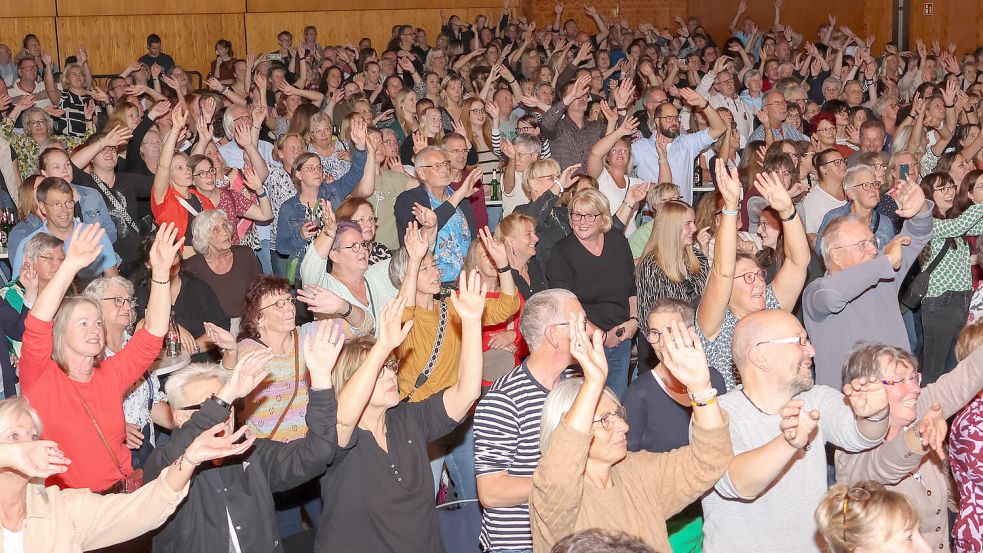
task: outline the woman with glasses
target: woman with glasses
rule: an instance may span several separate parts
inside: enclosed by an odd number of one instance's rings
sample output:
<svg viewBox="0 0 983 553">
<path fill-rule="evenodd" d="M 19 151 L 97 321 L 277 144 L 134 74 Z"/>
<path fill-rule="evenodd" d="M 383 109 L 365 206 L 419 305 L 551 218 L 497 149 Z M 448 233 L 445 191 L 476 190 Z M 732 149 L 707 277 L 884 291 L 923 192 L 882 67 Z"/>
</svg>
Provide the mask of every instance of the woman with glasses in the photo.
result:
<svg viewBox="0 0 983 553">
<path fill-rule="evenodd" d="M 901 494 L 887 489 L 882 485 L 868 480 L 850 485 L 837 485 L 830 488 L 815 512 L 816 523 L 828 553 L 928 553 L 934 550 L 919 531 L 919 516 L 912 503 Z"/>
<path fill-rule="evenodd" d="M 311 117 L 310 127 L 308 139 L 308 152 L 316 154 L 321 162 L 325 173 L 336 181 L 352 169 L 351 158 L 351 153 L 346 150 L 346 145 L 334 136 L 331 117 L 327 113 L 321 112 Z"/>
<path fill-rule="evenodd" d="M 25 179 L 32 174 L 38 171 L 38 158 L 43 149 L 52 141 L 64 143 L 69 153 L 88 138 L 95 127 L 78 136 L 56 135 L 51 115 L 47 112 L 57 109 L 51 107 L 43 109 L 34 106 L 33 94 L 26 94 L 17 98 L 13 111 L 0 122 L 0 133 L 6 138 L 17 155 L 15 163 L 19 171 L 21 179 Z M 15 132 L 14 125 L 20 117 L 24 133 Z"/>
<path fill-rule="evenodd" d="M 493 117 L 489 117 L 490 112 L 495 116 L 499 115 L 497 104 L 491 101 L 486 104 L 479 98 L 472 97 L 464 101 L 463 108 L 467 116 L 463 119 L 462 123 L 465 137 L 470 150 L 474 150 L 477 156 L 477 168 L 482 170 L 482 182 L 490 182 L 494 171 L 499 169 L 500 159 L 492 150 L 492 123 Z"/>
<path fill-rule="evenodd" d="M 609 370 L 607 384 L 620 398 L 624 393 L 630 378 L 630 363 L 632 339 L 639 328 L 636 281 L 630 248 L 623 232 L 613 229 L 613 222 L 607 199 L 598 190 L 586 189 L 576 193 L 568 206 L 571 234 L 556 243 L 547 266 L 547 276 L 551 287 L 568 289 L 579 297 L 591 324 L 605 332 L 604 344 Z"/>
<path fill-rule="evenodd" d="M 273 215 L 270 230 L 273 271 L 277 276 L 285 277 L 287 273 L 287 265 L 288 257 L 280 253 L 277 248 L 277 240 L 280 208 L 291 198 L 297 194 L 297 189 L 289 172 L 297 158 L 306 151 L 306 142 L 301 134 L 290 132 L 279 137 L 274 147 L 273 158 L 281 163 L 275 166 L 269 166 L 269 174 L 264 182 L 264 188 L 269 195 Z"/>
<path fill-rule="evenodd" d="M 268 175 L 266 162 L 262 163 L 260 171 L 254 170 L 250 163 L 242 171 L 234 170 L 234 178 L 239 181 L 238 187 L 231 183 L 225 187 L 219 187 L 218 180 L 220 175 L 214 161 L 205 155 L 194 155 L 188 160 L 192 170 L 193 182 L 196 190 L 210 201 L 225 217 L 233 230 L 232 240 L 235 245 L 248 245 L 251 252 L 255 247 L 246 237 L 255 222 L 270 221 L 273 216 L 272 203 L 264 187 L 264 180 Z"/>
<path fill-rule="evenodd" d="M 530 203 L 515 207 L 514 212 L 528 215 L 536 221 L 535 232 L 539 239 L 537 243 L 535 261 L 544 275 L 546 270 L 553 246 L 571 232 L 567 206 L 561 203 L 560 197 L 563 192 L 575 185 L 574 172 L 579 168 L 579 164 L 572 166 L 561 172 L 559 164 L 554 159 L 536 160 L 529 165 L 523 175 L 522 189 Z"/>
<path fill-rule="evenodd" d="M 972 280 L 970 250 L 967 237 L 978 236 L 983 232 L 983 204 L 955 203 L 956 184 L 947 173 L 935 172 L 922 178 L 920 185 L 926 197 L 935 203 L 931 241 L 921 257 L 922 267 L 926 267 L 939 257 L 938 262 L 930 274 L 928 288 L 919 311 L 922 323 L 922 346 L 919 358 L 926 383 L 932 383 L 955 366 L 955 346 L 958 334 L 967 320 L 972 292 Z"/>
<path fill-rule="evenodd" d="M 597 179 L 600 192 L 607 198 L 609 205 L 628 208 L 629 212 L 623 233 L 630 236 L 638 227 L 633 215 L 640 209 L 641 205 L 629 200 L 629 191 L 633 184 L 640 183 L 639 179 L 630 177 L 629 174 L 633 168 L 631 148 L 632 137 L 636 131 L 639 122 L 634 117 L 628 116 L 613 132 L 606 135 L 591 147 L 587 161 L 586 174 Z M 661 174 L 659 179 L 668 182 Z"/>
<path fill-rule="evenodd" d="M 155 426 L 170 429 L 174 426 L 170 408 L 157 376 L 153 371 L 147 370 L 142 378 L 132 385 L 123 398 L 123 412 L 126 423 L 126 445 L 131 451 L 131 461 L 134 469 L 141 469 L 155 446 L 158 435 Z M 135 321 L 136 304 L 133 282 L 118 276 L 96 278 L 85 288 L 83 295 L 98 302 L 105 331 L 105 357 L 110 358 L 123 349 L 132 337 L 130 331 Z"/>
<path fill-rule="evenodd" d="M 716 169 L 719 190 L 724 199 L 721 222 L 715 238 L 715 255 L 706 288 L 697 310 L 696 328 L 711 367 L 722 373 L 728 392 L 737 386 L 737 374 L 733 367 L 732 343 L 734 331 L 740 319 L 750 314 L 767 309 L 780 309 L 792 311 L 803 289 L 811 255 L 806 235 L 788 192 L 778 176 L 772 173 L 759 173 L 754 183 L 771 208 L 778 212 L 782 225 L 785 260 L 771 284 L 766 283 L 766 273 L 753 255 L 737 251 L 737 219 L 741 186 L 736 173 L 718 161 Z"/>
<path fill-rule="evenodd" d="M 691 303 L 676 299 L 666 298 L 656 302 L 648 312 L 645 339 L 660 360 L 650 373 L 642 375 L 631 383 L 624 397 L 626 413 L 628 450 L 633 452 L 644 451 L 656 453 L 666 453 L 690 444 L 689 427 L 694 408 L 686 387 L 669 369 L 665 361 L 673 322 L 688 330 L 694 323 L 695 311 Z M 699 501 L 695 501 L 666 521 L 672 551 L 698 551 L 702 541 L 702 509 Z M 725 390 L 724 378 L 716 371 L 708 371 L 712 389 Z"/>
<path fill-rule="evenodd" d="M 529 499 L 529 519 L 535 551 L 549 551 L 557 541 L 571 533 L 589 528 L 623 531 L 638 536 L 656 551 L 671 551 L 666 520 L 685 508 L 711 488 L 725 472 L 733 455 L 727 423 L 711 385 L 710 372 L 696 333 L 675 321 L 666 332 L 665 364 L 693 405 L 691 443 L 670 452 L 628 452 L 626 436 L 630 430 L 625 409 L 610 388 L 605 387 L 608 369 L 601 330 L 586 334 L 584 315 L 570 315 L 570 352 L 583 369 L 584 377 L 563 380 L 554 386 L 544 402 L 540 432 L 541 458 L 533 476 L 533 489 Z"/>
<path fill-rule="evenodd" d="M 926 383 L 914 355 L 900 348 L 881 344 L 864 344 L 856 347 L 845 361 L 842 372 L 843 383 L 855 378 L 872 377 L 879 379 L 884 386 L 889 404 L 889 428 L 882 445 L 865 451 L 849 453 L 838 450 L 835 455 L 836 480 L 843 485 L 865 479 L 888 485 L 911 500 L 920 519 L 919 529 L 934 551 L 949 551 L 949 505 L 955 501 L 951 488 L 946 445 L 947 421 L 972 400 L 983 389 L 982 352 L 971 354 L 950 372 L 933 383 Z"/>
<path fill-rule="evenodd" d="M 811 247 L 815 248 L 818 240 L 818 230 L 826 213 L 846 204 L 847 200 L 842 184 L 846 174 L 847 168 L 846 160 L 839 151 L 833 148 L 818 151 L 814 158 L 814 162 L 819 180 L 805 196 L 800 203 L 799 208 Z"/>
</svg>

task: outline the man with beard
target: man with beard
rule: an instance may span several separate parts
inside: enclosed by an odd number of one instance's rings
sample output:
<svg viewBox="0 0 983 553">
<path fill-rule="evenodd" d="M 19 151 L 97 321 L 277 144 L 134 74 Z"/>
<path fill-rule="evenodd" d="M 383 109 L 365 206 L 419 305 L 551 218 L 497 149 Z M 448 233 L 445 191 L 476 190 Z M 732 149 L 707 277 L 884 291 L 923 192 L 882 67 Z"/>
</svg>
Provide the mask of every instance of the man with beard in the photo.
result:
<svg viewBox="0 0 983 553">
<path fill-rule="evenodd" d="M 899 208 L 896 214 L 907 219 L 900 234 L 884 247 L 884 255 L 879 254 L 874 234 L 865 219 L 851 215 L 830 220 L 820 237 L 820 246 L 828 273 L 809 284 L 803 292 L 802 303 L 804 323 L 823 355 L 816 362 L 816 379 L 820 384 L 838 386 L 841 381 L 841 370 L 849 352 L 858 341 L 885 344 L 908 350 L 910 345 L 897 298 L 903 279 L 931 236 L 933 224 L 931 214 L 934 204 L 926 199 L 917 182 L 902 182 L 895 196 Z"/>
<path fill-rule="evenodd" d="M 801 325 L 792 314 L 781 310 L 766 310 L 743 317 L 735 329 L 733 350 L 735 363 L 744 386 L 719 397 L 720 406 L 729 414 L 731 438 L 735 455 L 723 477 L 703 500 L 705 552 L 794 551 L 798 553 L 817 553 L 821 550 L 815 540 L 816 527 L 812 512 L 827 490 L 827 465 L 824 445 L 828 442 L 846 451 L 862 451 L 880 444 L 889 427 L 888 398 L 883 384 L 875 377 L 856 378 L 843 387 L 843 395 L 830 387 L 812 385 L 811 364 L 816 352 Z"/>
<path fill-rule="evenodd" d="M 655 114 L 657 133 L 653 133 L 652 138 L 636 141 L 632 146 L 632 152 L 637 165 L 637 175 L 644 180 L 654 182 L 662 182 L 659 178 L 659 166 L 660 158 L 656 145 L 660 135 L 671 140 L 666 149 L 673 182 L 679 186 L 684 200 L 688 203 L 693 204 L 694 161 L 701 151 L 707 148 L 727 130 L 728 126 L 714 109 L 708 109 L 709 103 L 704 97 L 691 89 L 680 89 L 679 92 L 686 104 L 693 110 L 702 110 L 709 124 L 709 128 L 690 134 L 680 135 L 680 125 L 679 110 L 670 102 L 661 103 L 656 109 Z"/>
</svg>

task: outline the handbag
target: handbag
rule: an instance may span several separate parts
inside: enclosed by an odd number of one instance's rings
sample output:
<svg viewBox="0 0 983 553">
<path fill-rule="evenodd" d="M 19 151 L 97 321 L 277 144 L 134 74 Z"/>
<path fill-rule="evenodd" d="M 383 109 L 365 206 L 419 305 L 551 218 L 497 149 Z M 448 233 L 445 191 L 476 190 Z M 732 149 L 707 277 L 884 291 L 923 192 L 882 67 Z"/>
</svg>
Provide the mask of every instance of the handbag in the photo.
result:
<svg viewBox="0 0 983 553">
<path fill-rule="evenodd" d="M 903 288 L 899 299 L 901 304 L 907 309 L 912 311 L 918 308 L 928 291 L 931 274 L 944 258 L 948 251 L 953 247 L 954 239 L 951 238 L 946 240 L 942 248 L 925 269 L 911 278 L 906 287 Z"/>
<path fill-rule="evenodd" d="M 120 474 L 121 478 L 109 487 L 96 493 L 102 495 L 122 493 L 126 494 L 134 492 L 144 485 L 143 478 L 143 470 L 139 469 L 135 470 L 129 474 L 125 474 L 117 457 L 110 446 L 91 410 L 76 388 L 72 384 L 72 388 L 75 392 L 87 413 L 101 440 L 106 450 Z"/>
<path fill-rule="evenodd" d="M 295 376 L 295 386 L 291 397 L 269 435 L 267 438 L 273 440 L 278 430 L 279 429 L 297 396 L 299 388 L 299 379 L 300 375 L 299 364 L 299 336 L 296 330 L 293 332 L 294 340 L 294 354 Z"/>
<path fill-rule="evenodd" d="M 435 365 L 445 332 L 448 313 L 448 309 L 446 301 L 442 300 L 438 300 L 439 308 L 439 318 L 436 336 L 433 348 L 426 364 L 423 370 L 417 378 L 412 389 L 407 394 L 403 401 L 409 401 L 410 397 L 427 381 Z"/>
</svg>

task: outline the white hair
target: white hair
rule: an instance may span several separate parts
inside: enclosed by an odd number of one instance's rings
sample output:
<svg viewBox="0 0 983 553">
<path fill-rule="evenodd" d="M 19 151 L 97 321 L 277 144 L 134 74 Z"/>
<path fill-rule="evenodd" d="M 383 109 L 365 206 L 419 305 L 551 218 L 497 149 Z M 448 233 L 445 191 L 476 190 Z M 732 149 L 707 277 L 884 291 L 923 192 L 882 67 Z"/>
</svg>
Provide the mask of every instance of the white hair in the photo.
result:
<svg viewBox="0 0 983 553">
<path fill-rule="evenodd" d="M 540 427 L 540 450 L 543 455 L 547 451 L 552 435 L 565 415 L 573 404 L 584 383 L 584 378 L 577 377 L 563 380 L 554 385 L 543 405 Z M 616 394 L 610 388 L 604 387 L 604 392 L 619 408 L 621 404 Z"/>
<path fill-rule="evenodd" d="M 185 408 L 189 403 L 184 394 L 185 388 L 190 384 L 212 379 L 218 380 L 223 385 L 228 381 L 230 371 L 217 364 L 209 363 L 194 363 L 173 373 L 168 377 L 165 387 L 165 391 L 172 410 L 176 411 Z"/>
<path fill-rule="evenodd" d="M 538 292 L 531 296 L 524 306 L 520 317 L 519 328 L 531 351 L 538 349 L 545 331 L 548 326 L 559 323 L 568 322 L 569 314 L 560 306 L 564 300 L 578 300 L 575 294 L 563 288 L 554 288 Z"/>
</svg>

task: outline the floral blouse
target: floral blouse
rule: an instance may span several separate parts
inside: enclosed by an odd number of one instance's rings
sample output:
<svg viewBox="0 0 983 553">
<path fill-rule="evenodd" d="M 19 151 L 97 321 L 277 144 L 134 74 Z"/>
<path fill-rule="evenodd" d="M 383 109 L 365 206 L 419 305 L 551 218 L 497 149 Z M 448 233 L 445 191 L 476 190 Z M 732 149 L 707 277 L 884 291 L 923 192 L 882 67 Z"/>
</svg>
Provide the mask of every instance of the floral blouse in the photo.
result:
<svg viewBox="0 0 983 553">
<path fill-rule="evenodd" d="M 281 206 L 290 198 L 297 194 L 297 189 L 287 171 L 282 168 L 271 166 L 269 174 L 266 179 L 264 185 L 271 202 L 273 214 L 271 226 L 271 250 L 276 251 L 277 223 Z"/>
<path fill-rule="evenodd" d="M 10 143 L 16 154 L 20 175 L 23 180 L 38 172 L 38 158 L 42 151 L 42 147 L 26 134 L 19 133 L 14 131 L 15 120 L 11 118 L 4 118 L 0 124 L 0 132 Z M 51 135 L 51 140 L 56 140 L 65 144 L 69 155 L 93 133 L 88 129 L 82 136 Z"/>
</svg>

